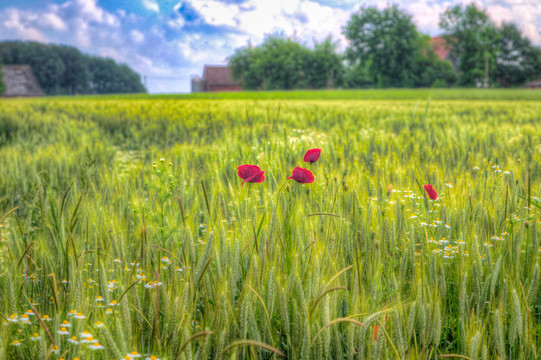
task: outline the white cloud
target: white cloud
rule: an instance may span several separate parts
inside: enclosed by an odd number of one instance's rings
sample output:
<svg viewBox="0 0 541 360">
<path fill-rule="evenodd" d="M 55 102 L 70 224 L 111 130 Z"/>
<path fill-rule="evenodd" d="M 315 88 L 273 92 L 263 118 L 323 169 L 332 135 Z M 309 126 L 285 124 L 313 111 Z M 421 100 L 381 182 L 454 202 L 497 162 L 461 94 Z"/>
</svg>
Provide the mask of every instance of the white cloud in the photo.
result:
<svg viewBox="0 0 541 360">
<path fill-rule="evenodd" d="M 145 8 L 151 11 L 158 13 L 160 12 L 160 8 L 158 4 L 155 0 L 142 0 L 142 3 Z"/>
<path fill-rule="evenodd" d="M 66 23 L 56 14 L 52 12 L 48 12 L 50 13 L 45 13 L 40 16 L 38 22 L 40 24 L 44 27 L 48 27 L 58 31 L 64 31 L 68 28 L 67 27 Z"/>
<path fill-rule="evenodd" d="M 22 12 L 14 8 L 10 8 L 6 10 L 7 19 L 2 23 L 6 29 L 13 30 L 18 37 L 28 40 L 44 42 L 48 42 L 48 38 L 40 31 L 36 28 L 31 25 L 32 20 L 34 20 L 37 18 L 32 14 Z"/>
<path fill-rule="evenodd" d="M 144 39 L 144 34 L 139 31 L 136 30 L 132 30 L 131 32 L 131 36 L 134 42 L 139 43 L 141 43 Z"/>
</svg>

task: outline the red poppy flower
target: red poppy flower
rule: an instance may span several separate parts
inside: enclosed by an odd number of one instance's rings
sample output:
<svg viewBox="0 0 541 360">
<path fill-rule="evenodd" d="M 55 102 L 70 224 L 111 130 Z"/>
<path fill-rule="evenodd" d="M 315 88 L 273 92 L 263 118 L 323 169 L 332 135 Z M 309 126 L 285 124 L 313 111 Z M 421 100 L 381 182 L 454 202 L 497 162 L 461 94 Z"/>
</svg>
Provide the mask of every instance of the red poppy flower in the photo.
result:
<svg viewBox="0 0 541 360">
<path fill-rule="evenodd" d="M 304 156 L 303 160 L 304 162 L 308 162 L 311 164 L 315 162 L 319 159 L 321 153 L 321 149 L 309 149 Z"/>
<path fill-rule="evenodd" d="M 424 185 L 424 187 L 430 198 L 430 199 L 435 200 L 437 199 L 437 193 L 431 184 L 426 184 L 428 185 Z"/>
<path fill-rule="evenodd" d="M 374 341 L 377 341 L 378 334 L 379 332 L 379 327 L 380 329 L 379 325 L 375 325 L 374 329 L 374 333 L 373 335 Z"/>
<path fill-rule="evenodd" d="M 314 177 L 311 171 L 298 167 L 297 167 L 292 171 L 292 175 L 286 179 L 292 179 L 300 183 L 313 183 L 314 181 Z"/>
<path fill-rule="evenodd" d="M 242 180 L 243 178 L 242 186 L 245 182 L 256 183 L 262 183 L 265 179 L 264 175 L 264 171 L 261 171 L 259 167 L 254 165 L 242 165 L 238 167 L 238 175 Z"/>
</svg>

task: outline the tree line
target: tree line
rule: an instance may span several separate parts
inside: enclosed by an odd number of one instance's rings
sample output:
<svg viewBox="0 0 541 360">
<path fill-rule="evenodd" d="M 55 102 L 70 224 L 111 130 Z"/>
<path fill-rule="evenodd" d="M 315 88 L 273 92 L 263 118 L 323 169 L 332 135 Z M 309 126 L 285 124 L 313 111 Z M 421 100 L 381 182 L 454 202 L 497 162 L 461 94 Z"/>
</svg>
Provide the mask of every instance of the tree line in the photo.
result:
<svg viewBox="0 0 541 360">
<path fill-rule="evenodd" d="M 87 55 L 72 47 L 62 45 L 46 44 L 36 42 L 6 41 L 0 43 L 0 60 L 6 65 L 15 65 L 26 64 L 30 66 L 42 90 L 48 95 L 102 94 L 121 93 L 136 93 L 147 92 L 142 84 L 139 75 L 126 65 L 120 65 L 111 59 Z M 0 95 L 3 85 L 0 77 Z"/>
<path fill-rule="evenodd" d="M 412 20 L 412 16 L 394 4 L 382 10 L 372 7 L 363 7 L 351 17 L 342 30 L 349 43 L 344 53 L 338 52 L 338 43 L 332 41 L 331 37 L 311 48 L 300 43 L 297 39 L 278 36 L 269 36 L 258 46 L 249 46 L 237 49 L 229 59 L 232 76 L 244 89 L 263 90 L 313 88 L 365 88 L 406 87 L 515 87 L 541 76 L 541 49 L 535 46 L 524 36 L 516 25 L 511 23 L 497 24 L 489 18 L 485 10 L 471 5 L 450 7 L 440 15 L 439 24 L 443 32 L 444 48 L 449 54 L 442 60 L 435 52 L 429 36 L 419 32 Z"/>
</svg>

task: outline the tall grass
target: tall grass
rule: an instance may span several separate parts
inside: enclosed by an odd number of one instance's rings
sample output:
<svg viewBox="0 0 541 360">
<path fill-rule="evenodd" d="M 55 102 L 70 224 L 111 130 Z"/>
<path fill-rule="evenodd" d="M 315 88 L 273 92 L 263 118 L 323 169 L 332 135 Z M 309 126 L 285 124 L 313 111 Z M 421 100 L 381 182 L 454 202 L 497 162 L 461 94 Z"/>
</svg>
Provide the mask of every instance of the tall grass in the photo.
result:
<svg viewBox="0 0 541 360">
<path fill-rule="evenodd" d="M 0 328 L 0 357 L 19 359 L 119 359 L 133 353 L 165 359 L 236 358 L 354 359 L 427 358 L 456 354 L 471 358 L 537 358 L 540 345 L 539 240 L 539 210 L 541 106 L 538 102 L 417 101 L 359 101 L 187 100 L 46 100 L 2 102 L 0 110 L 0 274 L 0 314 L 5 325 Z M 309 186 L 285 180 L 295 166 L 301 166 L 305 150 L 321 146 L 322 158 L 310 167 L 317 180 Z M 265 183 L 242 185 L 235 168 L 242 164 L 258 164 L 266 173 Z M 82 331 L 88 331 L 104 348 L 95 350 L 83 343 Z M 421 185 L 432 183 L 440 195 L 437 201 L 429 200 Z M 69 336 L 58 333 L 67 319 Z"/>
</svg>

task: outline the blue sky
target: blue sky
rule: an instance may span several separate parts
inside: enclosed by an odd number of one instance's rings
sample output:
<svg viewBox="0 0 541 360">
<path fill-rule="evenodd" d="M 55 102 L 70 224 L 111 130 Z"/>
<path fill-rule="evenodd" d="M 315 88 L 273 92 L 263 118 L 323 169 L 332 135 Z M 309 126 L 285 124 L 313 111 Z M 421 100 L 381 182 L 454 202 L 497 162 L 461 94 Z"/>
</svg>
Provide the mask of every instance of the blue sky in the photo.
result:
<svg viewBox="0 0 541 360">
<path fill-rule="evenodd" d="M 84 53 L 110 57 L 121 63 L 126 63 L 142 76 L 146 76 L 148 89 L 152 93 L 190 92 L 190 76 L 202 73 L 203 64 L 224 64 L 235 49 L 249 43 L 258 44 L 269 34 L 282 34 L 295 37 L 309 46 L 331 35 L 343 48 L 347 45 L 341 30 L 353 12 L 358 11 L 362 5 L 384 7 L 388 1 L 363 0 L 167 0 L 0 0 L 0 40 L 31 40 L 49 43 L 59 43 L 77 47 Z M 541 0 L 483 0 L 475 3 L 486 9 L 495 22 L 514 21 L 534 43 L 541 45 Z M 431 35 L 438 35 L 439 14 L 452 5 L 470 3 L 463 0 L 402 0 L 394 2 L 410 13 L 420 30 Z"/>
</svg>

